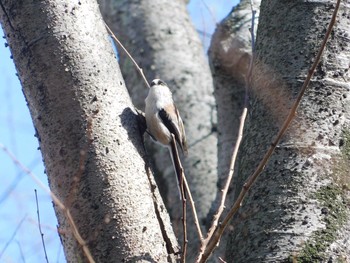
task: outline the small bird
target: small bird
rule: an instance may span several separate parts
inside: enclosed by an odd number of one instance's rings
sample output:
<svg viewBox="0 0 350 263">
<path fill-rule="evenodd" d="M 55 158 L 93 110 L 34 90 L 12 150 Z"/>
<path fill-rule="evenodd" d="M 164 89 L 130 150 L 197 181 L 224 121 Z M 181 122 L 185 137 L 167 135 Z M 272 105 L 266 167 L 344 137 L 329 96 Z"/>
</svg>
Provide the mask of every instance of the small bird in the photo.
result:
<svg viewBox="0 0 350 263">
<path fill-rule="evenodd" d="M 185 132 L 183 122 L 175 105 L 173 100 L 171 91 L 165 82 L 159 79 L 154 79 L 151 83 L 148 95 L 145 100 L 145 115 L 148 132 L 154 140 L 164 146 L 168 147 L 172 158 L 173 165 L 174 165 L 178 180 L 178 185 L 180 185 L 181 179 L 180 181 L 181 176 L 179 173 L 179 168 L 174 159 L 176 149 L 173 149 L 172 144 L 176 147 L 176 143 L 171 144 L 172 138 L 171 134 L 173 134 L 178 144 L 185 155 L 187 155 L 188 150 Z"/>
</svg>

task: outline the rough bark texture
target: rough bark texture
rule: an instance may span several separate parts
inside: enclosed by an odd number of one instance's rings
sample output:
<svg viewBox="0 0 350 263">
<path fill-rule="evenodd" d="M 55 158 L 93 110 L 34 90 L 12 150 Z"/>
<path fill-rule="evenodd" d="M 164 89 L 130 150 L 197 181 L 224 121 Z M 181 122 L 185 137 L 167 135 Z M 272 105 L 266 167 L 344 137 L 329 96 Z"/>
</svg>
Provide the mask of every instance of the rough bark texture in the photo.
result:
<svg viewBox="0 0 350 263">
<path fill-rule="evenodd" d="M 156 202 L 152 199 L 159 197 L 156 190 L 152 196 L 150 182 L 145 172 L 144 155 L 141 138 L 132 104 L 130 100 L 110 43 L 96 2 L 92 0 L 74 1 L 2 1 L 0 3 L 0 20 L 9 43 L 36 130 L 52 192 L 69 208 L 79 231 L 97 262 L 166 262 L 172 258 L 173 249 L 177 250 L 174 236 L 170 230 L 170 224 L 160 200 Z M 72 230 L 62 211 L 55 207 L 67 262 L 85 262 L 86 258 L 72 234 Z M 91 136 L 92 142 L 88 142 Z"/>
<path fill-rule="evenodd" d="M 350 10 L 349 2 L 343 2 L 336 26 L 319 66 L 299 110 L 295 121 L 264 172 L 253 187 L 243 205 L 240 222 L 236 227 L 227 248 L 227 262 L 290 262 L 293 258 L 299 262 L 343 262 L 349 260 L 349 220 L 348 213 L 349 201 L 348 197 L 349 177 L 349 132 L 350 124 L 349 91 L 349 81 L 350 43 L 349 38 Z M 334 1 L 288 1 L 266 0 L 262 2 L 256 46 L 257 50 L 253 76 L 253 89 L 254 95 L 251 100 L 251 107 L 243 145 L 236 190 L 240 190 L 244 181 L 256 167 L 274 137 L 294 98 L 301 86 L 323 38 L 334 8 Z"/>
<path fill-rule="evenodd" d="M 214 77 L 215 91 L 215 97 L 217 105 L 218 121 L 218 177 L 217 192 L 218 194 L 214 203 L 213 208 L 217 207 L 218 203 L 221 199 L 221 189 L 223 189 L 229 170 L 230 162 L 234 145 L 235 145 L 240 118 L 244 104 L 245 82 L 245 78 L 251 57 L 251 37 L 249 29 L 251 28 L 252 16 L 251 6 L 249 0 L 242 0 L 240 4 L 233 8 L 229 15 L 219 24 L 213 36 L 209 52 L 209 59 L 212 72 Z M 255 24 L 255 29 L 257 28 L 259 11 L 260 0 L 254 1 L 254 10 L 256 11 Z"/>
<path fill-rule="evenodd" d="M 198 34 L 191 23 L 183 1 L 152 0 L 140 1 L 106 1 L 101 1 L 101 6 L 107 22 L 111 25 L 119 38 L 141 66 L 149 80 L 159 77 L 165 80 L 173 92 L 175 100 L 185 124 L 185 128 L 189 144 L 189 155 L 184 160 L 185 171 L 197 206 L 201 223 L 205 219 L 215 195 L 216 173 L 216 133 L 212 130 L 215 125 L 215 118 L 216 110 L 214 104 L 212 79 L 209 68 Z M 155 152 L 152 157 L 156 165 L 157 173 L 169 181 L 168 189 L 164 189 L 167 204 L 171 210 L 171 214 L 175 221 L 174 226 L 179 228 L 178 223 L 181 216 L 181 211 L 174 173 L 167 150 L 155 145 Z M 121 51 L 120 54 L 121 68 L 135 103 L 138 107 L 143 108 L 143 103 L 148 91 L 138 75 L 130 61 Z M 196 236 L 191 235 L 190 244 Z M 190 232 L 195 231 L 190 224 Z"/>
<path fill-rule="evenodd" d="M 214 80 L 215 97 L 217 106 L 218 123 L 217 127 L 218 131 L 218 153 L 217 157 L 218 163 L 218 172 L 217 195 L 213 204 L 207 221 L 207 225 L 211 224 L 212 217 L 221 202 L 223 189 L 227 179 L 234 146 L 236 142 L 239 124 L 244 104 L 246 74 L 250 63 L 252 46 L 250 30 L 252 23 L 252 13 L 250 0 L 242 0 L 238 5 L 234 7 L 228 15 L 218 26 L 212 38 L 210 47 L 208 52 L 210 65 Z M 225 235 L 220 243 L 219 248 L 214 252 L 219 256 L 223 257 L 226 244 L 226 239 L 227 235 Z M 255 33 L 257 28 L 259 12 L 260 0 L 254 0 L 253 7 L 256 12 L 255 21 Z M 233 204 L 234 194 L 233 190 L 235 188 L 231 186 L 226 201 L 226 207 Z M 234 178 L 231 185 L 236 183 Z M 214 255 L 213 259 L 218 258 Z"/>
</svg>

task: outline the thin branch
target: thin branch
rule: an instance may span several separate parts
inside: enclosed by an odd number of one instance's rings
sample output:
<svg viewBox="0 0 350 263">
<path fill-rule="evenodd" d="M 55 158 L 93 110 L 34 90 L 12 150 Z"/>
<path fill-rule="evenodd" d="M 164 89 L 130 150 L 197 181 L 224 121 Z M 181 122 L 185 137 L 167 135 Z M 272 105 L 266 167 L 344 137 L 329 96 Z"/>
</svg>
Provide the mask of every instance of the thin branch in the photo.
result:
<svg viewBox="0 0 350 263">
<path fill-rule="evenodd" d="M 182 176 L 183 184 L 182 190 L 187 190 L 183 192 L 184 196 L 187 193 L 190 203 L 195 223 L 200 240 L 203 240 L 203 235 L 200 226 L 195 206 L 186 178 L 182 168 Z M 113 32 L 105 22 L 105 25 L 108 31 L 111 36 L 118 44 L 123 50 L 131 60 L 141 75 L 148 88 L 150 88 L 150 86 L 143 72 L 143 71 L 138 65 L 131 55 L 123 45 L 114 34 Z M 184 233 L 184 253 L 182 254 L 186 254 L 185 250 L 187 247 L 187 234 L 186 232 L 186 238 Z M 187 201 L 184 197 L 182 202 L 186 202 Z M 183 226 L 186 227 L 186 222 L 183 222 Z M 184 209 L 184 213 L 182 214 L 186 215 L 186 209 Z M 185 189 L 183 189 L 184 186 Z"/>
<path fill-rule="evenodd" d="M 18 244 L 19 251 L 21 258 L 22 262 L 25 263 L 26 262 L 22 247 L 19 241 L 16 240 L 17 246 Z"/>
<path fill-rule="evenodd" d="M 93 263 L 95 262 L 86 244 L 86 243 L 81 236 L 70 213 L 69 209 L 64 206 L 64 205 L 55 194 L 48 189 L 39 179 L 12 154 L 4 145 L 0 144 L 0 148 L 10 157 L 15 164 L 16 165 L 32 178 L 40 187 L 50 195 L 53 201 L 57 206 L 63 213 L 67 219 L 72 229 L 72 232 L 74 237 L 82 248 L 86 257 L 87 257 L 88 261 L 88 262 Z"/>
<path fill-rule="evenodd" d="M 184 189 L 183 179 L 183 175 L 182 177 L 181 187 L 182 205 L 182 209 L 183 215 L 182 219 L 183 227 L 183 250 L 182 257 L 181 259 L 182 263 L 185 263 L 186 261 L 187 249 L 188 245 L 187 230 L 187 212 L 186 207 L 187 209 L 186 202 L 186 197 Z"/>
<path fill-rule="evenodd" d="M 0 260 L 2 256 L 3 255 L 7 248 L 13 240 L 15 237 L 17 233 L 27 216 L 26 214 L 21 220 L 17 226 L 10 239 L 9 239 L 0 253 Z M 0 145 L 1 147 L 1 143 Z"/>
<path fill-rule="evenodd" d="M 251 46 L 252 56 L 254 55 L 255 47 L 255 38 L 254 34 L 255 28 L 254 30 L 255 24 L 255 20 L 256 10 L 254 10 L 253 1 L 254 0 L 250 0 L 251 14 L 252 12 L 251 26 L 250 30 L 251 36 Z M 250 67 L 252 67 L 253 59 L 250 62 Z"/>
<path fill-rule="evenodd" d="M 35 199 L 36 201 L 37 211 L 38 225 L 41 238 L 44 251 L 45 257 L 46 262 L 49 263 L 49 261 L 47 255 L 45 243 L 44 239 L 44 235 L 42 231 L 41 226 L 40 215 L 38 202 L 37 191 L 38 190 L 34 189 L 35 193 Z"/>
<path fill-rule="evenodd" d="M 293 105 L 285 121 L 273 142 L 255 171 L 245 182 L 241 191 L 236 201 L 222 222 L 222 224 L 218 227 L 213 236 L 210 240 L 204 252 L 197 262 L 206 262 L 208 258 L 214 250 L 224 231 L 228 225 L 233 216 L 238 210 L 241 206 L 241 204 L 247 193 L 263 170 L 272 154 L 289 126 L 295 115 L 296 111 L 313 75 L 322 55 L 324 49 L 336 20 L 336 18 L 341 0 L 337 0 L 337 3 L 333 13 L 332 18 L 327 29 L 325 36 L 319 50 L 317 54 L 314 62 L 310 69 L 296 100 Z"/>
<path fill-rule="evenodd" d="M 186 261 L 186 257 L 188 244 L 187 233 L 187 227 L 186 200 L 186 196 L 184 188 L 184 171 L 181 163 L 176 145 L 176 142 L 174 134 L 171 134 L 172 138 L 171 142 L 171 146 L 174 150 L 173 155 L 174 160 L 173 161 L 177 168 L 175 172 L 179 172 L 180 176 L 179 181 L 179 185 L 182 202 L 182 211 L 183 237 L 183 249 L 181 259 L 181 263 L 185 263 Z"/>
<path fill-rule="evenodd" d="M 187 231 L 187 225 L 186 218 L 187 220 L 186 207 L 186 198 L 184 190 L 183 183 L 182 184 L 181 188 L 182 204 L 182 209 L 183 215 L 182 219 L 183 227 L 183 251 L 181 261 L 183 263 L 187 262 L 186 261 L 186 257 L 188 244 Z"/>
<path fill-rule="evenodd" d="M 142 68 L 139 67 L 137 63 L 133 58 L 131 55 L 118 39 L 114 34 L 113 32 L 105 22 L 104 23 L 108 31 L 111 36 L 118 44 L 128 56 L 134 64 L 137 69 L 140 73 L 142 77 L 148 88 L 150 88 L 150 86 L 143 72 Z"/>
<path fill-rule="evenodd" d="M 0 205 L 6 200 L 13 190 L 14 190 L 24 177 L 23 171 L 19 171 L 14 179 L 10 185 L 6 187 L 6 189 L 2 191 L 0 198 Z M 29 163 L 28 168 L 32 169 L 38 164 L 39 160 L 38 158 L 34 158 L 30 164 Z"/>
<path fill-rule="evenodd" d="M 203 241 L 200 250 L 199 258 L 201 257 L 201 253 L 205 251 L 207 246 L 218 226 L 219 220 L 225 208 L 225 203 L 228 191 L 233 177 L 235 165 L 241 143 L 243 136 L 243 132 L 246 118 L 248 110 L 249 100 L 249 88 L 250 86 L 252 73 L 254 56 L 254 38 L 255 40 L 254 32 L 255 16 L 256 12 L 253 8 L 252 1 L 251 4 L 252 16 L 251 23 L 251 27 L 250 29 L 252 45 L 252 52 L 249 65 L 245 79 L 245 88 L 244 107 L 240 118 L 240 122 L 236 141 L 230 162 L 229 172 L 224 188 L 220 191 L 222 191 L 221 201 L 217 210 L 216 214 L 214 215 L 212 224 L 208 232 L 207 237 Z"/>
<path fill-rule="evenodd" d="M 184 185 L 187 195 L 188 193 L 190 203 L 194 218 L 195 223 L 200 240 L 203 240 L 203 235 L 201 230 L 200 227 L 196 210 L 194 202 L 184 173 L 183 174 Z M 124 51 L 128 56 L 131 60 L 141 75 L 148 88 L 150 88 L 150 86 L 144 74 L 142 69 L 141 69 L 131 55 L 118 39 L 114 34 L 113 32 L 105 22 L 105 25 L 109 33 L 112 37 Z"/>
<path fill-rule="evenodd" d="M 198 235 L 199 235 L 199 238 L 202 242 L 203 238 L 203 235 L 200 226 L 196 210 L 192 195 L 187 181 L 186 176 L 183 176 L 185 191 L 186 189 L 186 193 L 190 202 L 191 208 L 193 214 L 195 226 L 196 226 Z"/>
</svg>

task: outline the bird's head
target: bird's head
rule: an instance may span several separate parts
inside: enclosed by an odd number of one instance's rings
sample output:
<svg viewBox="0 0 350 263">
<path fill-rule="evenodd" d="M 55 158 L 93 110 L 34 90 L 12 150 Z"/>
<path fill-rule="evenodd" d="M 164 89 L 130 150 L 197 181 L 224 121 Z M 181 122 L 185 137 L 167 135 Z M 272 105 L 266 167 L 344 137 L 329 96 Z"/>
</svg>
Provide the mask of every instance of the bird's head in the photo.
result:
<svg viewBox="0 0 350 263">
<path fill-rule="evenodd" d="M 167 85 L 163 80 L 159 79 L 155 79 L 151 82 L 151 86 L 158 85 L 160 85 L 167 86 Z"/>
</svg>

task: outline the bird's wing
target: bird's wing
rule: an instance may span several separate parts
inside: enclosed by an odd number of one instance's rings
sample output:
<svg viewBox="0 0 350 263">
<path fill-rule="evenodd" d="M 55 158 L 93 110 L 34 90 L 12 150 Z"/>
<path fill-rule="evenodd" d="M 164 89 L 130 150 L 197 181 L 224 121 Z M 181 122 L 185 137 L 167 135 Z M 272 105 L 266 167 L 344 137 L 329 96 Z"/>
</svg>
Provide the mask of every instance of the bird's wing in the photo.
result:
<svg viewBox="0 0 350 263">
<path fill-rule="evenodd" d="M 188 151 L 187 141 L 184 127 L 182 119 L 180 116 L 179 112 L 175 106 L 175 108 L 178 121 L 178 126 L 180 130 L 181 138 L 181 142 L 180 144 L 185 155 L 187 155 Z"/>
<path fill-rule="evenodd" d="M 170 133 L 174 134 L 176 140 L 180 146 L 183 152 L 187 152 L 187 145 L 185 145 L 186 147 L 185 149 L 182 138 L 182 134 L 180 130 L 179 129 L 183 129 L 183 127 L 182 120 L 180 125 L 178 116 L 179 117 L 177 109 L 175 107 L 175 111 L 166 111 L 165 109 L 161 109 L 159 112 L 159 116 L 163 123 L 169 131 Z M 170 115 L 166 112 L 176 112 L 176 116 L 168 116 Z M 178 125 L 175 125 L 177 124 L 173 122 L 176 121 L 178 122 Z"/>
</svg>

